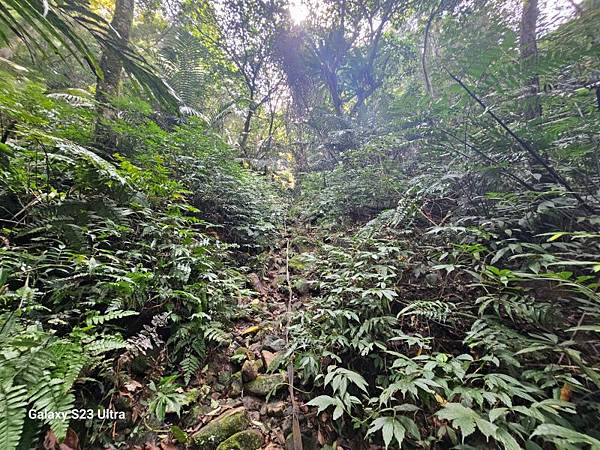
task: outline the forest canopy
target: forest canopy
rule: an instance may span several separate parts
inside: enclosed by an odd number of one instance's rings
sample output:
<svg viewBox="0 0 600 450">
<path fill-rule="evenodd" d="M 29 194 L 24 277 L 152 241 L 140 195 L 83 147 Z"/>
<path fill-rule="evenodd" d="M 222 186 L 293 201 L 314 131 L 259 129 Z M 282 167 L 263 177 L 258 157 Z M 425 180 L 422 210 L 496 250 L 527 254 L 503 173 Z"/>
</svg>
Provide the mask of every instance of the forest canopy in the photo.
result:
<svg viewBox="0 0 600 450">
<path fill-rule="evenodd" d="M 0 449 L 84 450 L 88 449 L 313 450 L 442 449 L 600 450 L 600 2 L 587 0 L 0 0 Z"/>
</svg>

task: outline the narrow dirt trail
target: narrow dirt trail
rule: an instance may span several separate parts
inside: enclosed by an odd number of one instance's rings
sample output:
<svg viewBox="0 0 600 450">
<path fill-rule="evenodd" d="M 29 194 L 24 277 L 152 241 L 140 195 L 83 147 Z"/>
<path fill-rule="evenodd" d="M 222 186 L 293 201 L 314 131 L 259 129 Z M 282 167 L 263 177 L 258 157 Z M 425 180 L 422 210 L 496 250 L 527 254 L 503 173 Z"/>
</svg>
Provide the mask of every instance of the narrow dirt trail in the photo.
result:
<svg viewBox="0 0 600 450">
<path fill-rule="evenodd" d="M 251 437 L 251 432 L 260 432 L 263 444 L 259 447 L 252 443 L 228 444 L 210 447 L 220 450 L 238 449 L 243 450 L 310 450 L 317 448 L 305 434 L 303 439 L 301 433 L 301 422 L 306 422 L 307 408 L 299 403 L 294 387 L 294 370 L 291 364 L 286 364 L 290 344 L 289 327 L 293 313 L 303 305 L 292 287 L 289 263 L 293 238 L 298 231 L 285 227 L 280 238 L 266 256 L 263 270 L 259 273 L 252 273 L 247 277 L 258 298 L 241 300 L 240 310 L 248 312 L 238 318 L 232 330 L 232 343 L 226 351 L 211 358 L 208 382 L 211 386 L 211 410 L 204 413 L 200 426 L 193 435 L 200 435 L 207 429 L 226 422 L 233 415 L 245 416 L 248 420 L 230 430 L 224 430 L 223 434 L 231 436 L 233 431 L 237 432 L 244 431 L 246 440 Z"/>
</svg>

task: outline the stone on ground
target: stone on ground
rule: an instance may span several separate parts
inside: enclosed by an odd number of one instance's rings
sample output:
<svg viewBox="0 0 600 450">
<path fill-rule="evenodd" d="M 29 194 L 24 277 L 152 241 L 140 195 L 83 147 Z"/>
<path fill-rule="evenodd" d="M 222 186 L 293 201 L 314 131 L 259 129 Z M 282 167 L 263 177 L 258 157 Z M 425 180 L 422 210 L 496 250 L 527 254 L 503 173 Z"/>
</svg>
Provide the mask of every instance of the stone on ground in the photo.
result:
<svg viewBox="0 0 600 450">
<path fill-rule="evenodd" d="M 254 380 L 244 385 L 244 392 L 259 396 L 266 396 L 285 387 L 286 378 L 284 373 L 279 373 L 278 374 L 260 375 Z"/>
<path fill-rule="evenodd" d="M 262 434 L 256 430 L 246 430 L 237 433 L 231 436 L 219 445 L 216 450 L 258 450 L 262 446 L 263 438 Z"/>
<path fill-rule="evenodd" d="M 242 377 L 241 372 L 236 372 L 231 376 L 228 394 L 230 398 L 238 397 L 242 394 L 243 386 Z"/>
<path fill-rule="evenodd" d="M 242 382 L 248 382 L 252 381 L 256 379 L 258 375 L 258 370 L 257 366 L 254 361 L 246 360 L 243 365 L 241 370 L 242 378 Z"/>
<path fill-rule="evenodd" d="M 193 448 L 200 450 L 215 450 L 219 444 L 231 436 L 248 428 L 250 423 L 245 408 L 240 407 L 228 411 L 211 421 L 192 436 Z"/>
</svg>

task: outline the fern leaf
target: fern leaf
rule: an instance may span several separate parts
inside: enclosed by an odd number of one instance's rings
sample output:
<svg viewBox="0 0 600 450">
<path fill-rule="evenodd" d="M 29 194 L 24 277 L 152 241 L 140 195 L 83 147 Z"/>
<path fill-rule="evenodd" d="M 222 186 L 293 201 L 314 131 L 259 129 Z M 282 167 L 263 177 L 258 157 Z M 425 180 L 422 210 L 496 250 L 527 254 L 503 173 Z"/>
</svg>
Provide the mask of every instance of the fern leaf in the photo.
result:
<svg viewBox="0 0 600 450">
<path fill-rule="evenodd" d="M 196 356 L 192 355 L 188 355 L 182 360 L 181 367 L 183 371 L 184 379 L 187 386 L 190 381 L 192 376 L 196 374 L 199 370 L 201 366 L 201 362 Z"/>
<path fill-rule="evenodd" d="M 23 386 L 3 386 L 0 392 L 0 447 L 4 450 L 11 450 L 16 449 L 22 433 L 26 410 L 27 400 L 27 389 Z"/>
</svg>

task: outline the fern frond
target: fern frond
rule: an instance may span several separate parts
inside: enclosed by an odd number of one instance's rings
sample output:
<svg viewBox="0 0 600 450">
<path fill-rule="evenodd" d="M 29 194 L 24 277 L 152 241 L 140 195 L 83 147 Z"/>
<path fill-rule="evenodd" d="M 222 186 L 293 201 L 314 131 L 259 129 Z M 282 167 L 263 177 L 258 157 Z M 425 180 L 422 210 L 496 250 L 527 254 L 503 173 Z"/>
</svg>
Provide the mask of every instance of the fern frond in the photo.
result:
<svg viewBox="0 0 600 450">
<path fill-rule="evenodd" d="M 12 386 L 4 385 L 0 390 L 0 448 L 7 450 L 11 450 L 16 449 L 21 437 L 26 412 L 27 398 L 27 390 L 25 386 Z"/>
<path fill-rule="evenodd" d="M 120 319 L 126 317 L 133 316 L 139 314 L 135 311 L 126 311 L 116 310 L 114 311 L 110 311 L 103 315 L 97 315 L 89 317 L 86 321 L 86 325 L 100 325 L 112 320 Z"/>
<path fill-rule="evenodd" d="M 186 356 L 181 363 L 181 367 L 183 371 L 184 380 L 187 386 L 188 385 L 193 375 L 194 375 L 199 371 L 201 367 L 201 363 L 199 359 L 195 356 L 190 354 L 190 355 Z"/>
<path fill-rule="evenodd" d="M 414 315 L 426 317 L 426 318 L 440 322 L 445 322 L 449 317 L 452 310 L 451 304 L 437 300 L 433 301 L 417 301 L 413 302 L 399 312 L 398 316 Z"/>
<path fill-rule="evenodd" d="M 69 418 L 61 418 L 58 413 L 67 413 L 74 408 L 75 399 L 72 393 L 68 392 L 69 387 L 65 386 L 64 380 L 56 378 L 52 378 L 47 374 L 38 384 L 38 390 L 32 396 L 30 400 L 34 408 L 38 411 L 45 411 L 55 413 L 53 418 L 46 421 L 50 426 L 52 430 L 59 440 L 65 438 L 69 423 Z"/>
<path fill-rule="evenodd" d="M 97 340 L 86 346 L 86 351 L 95 356 L 104 353 L 111 351 L 116 350 L 122 349 L 127 347 L 127 343 L 121 339 L 116 337 L 112 337 L 108 338 L 106 337 L 102 339 Z"/>
<path fill-rule="evenodd" d="M 204 337 L 206 341 L 213 342 L 219 344 L 224 344 L 229 342 L 231 336 L 220 328 L 215 326 L 208 326 L 204 331 Z"/>
</svg>

